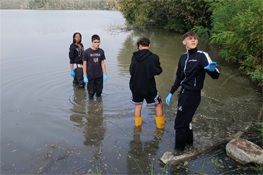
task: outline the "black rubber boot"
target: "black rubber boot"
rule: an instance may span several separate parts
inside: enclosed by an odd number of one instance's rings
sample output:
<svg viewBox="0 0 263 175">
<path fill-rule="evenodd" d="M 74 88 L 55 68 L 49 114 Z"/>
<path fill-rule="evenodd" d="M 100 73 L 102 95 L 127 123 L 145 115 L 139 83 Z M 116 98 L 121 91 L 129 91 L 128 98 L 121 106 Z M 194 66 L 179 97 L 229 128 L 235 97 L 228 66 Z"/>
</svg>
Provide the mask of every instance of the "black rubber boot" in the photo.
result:
<svg viewBox="0 0 263 175">
<path fill-rule="evenodd" d="M 94 99 L 94 95 L 89 94 L 89 99 L 92 100 Z"/>
<path fill-rule="evenodd" d="M 76 78 L 74 78 L 73 81 L 73 87 L 77 86 L 78 84 L 78 82 Z"/>
<path fill-rule="evenodd" d="M 175 143 L 175 150 L 184 151 L 186 144 L 186 133 L 184 132 L 180 133 L 176 132 Z"/>
<path fill-rule="evenodd" d="M 79 84 L 78 88 L 79 87 L 80 88 L 84 88 L 85 86 L 85 84 Z"/>
<path fill-rule="evenodd" d="M 190 145 L 193 145 L 193 130 L 188 128 L 186 132 L 186 143 Z"/>
</svg>

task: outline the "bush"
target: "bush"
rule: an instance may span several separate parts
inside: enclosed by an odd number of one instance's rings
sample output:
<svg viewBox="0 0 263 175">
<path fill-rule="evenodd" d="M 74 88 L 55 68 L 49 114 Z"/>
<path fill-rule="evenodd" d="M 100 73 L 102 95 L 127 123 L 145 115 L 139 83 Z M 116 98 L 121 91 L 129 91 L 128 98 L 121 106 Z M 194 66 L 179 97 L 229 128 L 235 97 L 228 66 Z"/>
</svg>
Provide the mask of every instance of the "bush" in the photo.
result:
<svg viewBox="0 0 263 175">
<path fill-rule="evenodd" d="M 263 86 L 263 60 L 262 62 L 263 55 L 262 51 L 263 45 L 262 37 L 263 25 L 263 20 L 262 16 L 263 12 L 263 0 L 234 0 L 236 1 L 228 0 L 223 0 L 217 2 L 213 4 L 213 13 L 212 17 L 213 25 L 213 31 L 211 39 L 212 42 L 219 44 L 223 46 L 223 48 L 220 52 L 221 57 L 227 60 L 232 62 L 236 62 L 240 64 L 240 68 L 244 73 L 248 75 L 261 86 Z"/>
<path fill-rule="evenodd" d="M 210 18 L 212 13 L 211 13 L 209 3 L 204 0 L 198 0 L 194 1 L 186 0 L 153 0 L 149 1 L 143 0 L 119 0 L 120 10 L 124 16 L 128 24 L 134 27 L 141 28 L 153 28 L 160 29 L 168 31 L 172 31 L 180 33 L 184 33 L 195 26 L 201 26 L 211 28 L 211 23 Z"/>
<path fill-rule="evenodd" d="M 263 122 L 259 123 L 259 129 L 261 137 L 263 138 Z"/>
</svg>

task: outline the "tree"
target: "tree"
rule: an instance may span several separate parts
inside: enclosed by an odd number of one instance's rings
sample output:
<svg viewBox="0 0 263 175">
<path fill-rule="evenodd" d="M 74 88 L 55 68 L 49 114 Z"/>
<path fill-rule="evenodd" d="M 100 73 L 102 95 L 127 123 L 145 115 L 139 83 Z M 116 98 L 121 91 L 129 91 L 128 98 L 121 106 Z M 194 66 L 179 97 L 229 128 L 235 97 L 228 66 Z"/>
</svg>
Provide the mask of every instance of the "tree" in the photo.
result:
<svg viewBox="0 0 263 175">
<path fill-rule="evenodd" d="M 118 5 L 117 0 L 1 0 L 0 7 L 2 9 L 38 9 L 55 10 L 53 9 L 60 10 L 70 9 L 79 10 L 100 9 L 103 10 L 103 9 L 110 10 L 114 10 L 118 9 Z"/>
<path fill-rule="evenodd" d="M 30 9 L 41 9 L 45 6 L 46 0 L 31 0 L 31 2 L 29 4 Z"/>
<path fill-rule="evenodd" d="M 128 24 L 129 25 L 140 28 L 155 28 L 182 33 L 191 29 L 195 26 L 201 26 L 211 28 L 211 23 L 210 19 L 211 13 L 209 3 L 204 0 L 198 0 L 194 1 L 186 0 L 154 0 L 150 1 L 140 0 L 119 0 L 120 11 L 122 12 Z"/>
</svg>

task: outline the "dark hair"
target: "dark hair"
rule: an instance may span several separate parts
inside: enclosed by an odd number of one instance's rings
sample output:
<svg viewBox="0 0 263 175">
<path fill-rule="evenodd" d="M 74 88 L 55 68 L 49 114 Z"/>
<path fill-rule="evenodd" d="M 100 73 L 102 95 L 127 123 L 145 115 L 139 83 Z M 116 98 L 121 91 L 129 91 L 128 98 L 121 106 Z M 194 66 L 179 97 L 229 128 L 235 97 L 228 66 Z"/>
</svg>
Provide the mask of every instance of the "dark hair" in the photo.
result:
<svg viewBox="0 0 263 175">
<path fill-rule="evenodd" d="M 91 37 L 91 41 L 93 42 L 95 40 L 100 40 L 100 39 L 99 35 L 95 34 Z"/>
<path fill-rule="evenodd" d="M 148 38 L 144 37 L 140 38 L 137 42 L 137 46 L 139 49 L 139 45 L 146 46 L 148 47 L 150 44 L 150 40 Z"/>
<path fill-rule="evenodd" d="M 75 38 L 75 37 L 78 33 L 80 36 L 80 44 L 81 42 L 82 36 L 79 32 L 75 32 L 73 35 L 73 43 L 76 43 Z"/>
<path fill-rule="evenodd" d="M 183 40 L 186 38 L 190 36 L 194 36 L 198 38 L 198 36 L 195 32 L 191 31 L 186 32 L 183 36 Z"/>
</svg>

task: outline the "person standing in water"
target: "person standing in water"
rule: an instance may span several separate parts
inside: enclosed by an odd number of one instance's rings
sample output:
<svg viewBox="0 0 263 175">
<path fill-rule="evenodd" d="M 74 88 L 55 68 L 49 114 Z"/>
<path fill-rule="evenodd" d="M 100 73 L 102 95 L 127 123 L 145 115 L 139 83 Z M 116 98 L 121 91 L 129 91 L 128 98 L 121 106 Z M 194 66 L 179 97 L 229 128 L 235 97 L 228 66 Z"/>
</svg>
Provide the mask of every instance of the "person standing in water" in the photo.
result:
<svg viewBox="0 0 263 175">
<path fill-rule="evenodd" d="M 155 118 L 156 122 L 156 127 L 159 129 L 163 129 L 165 126 L 165 118 L 164 120 L 162 101 L 156 87 L 155 76 L 162 74 L 162 69 L 160 65 L 159 56 L 153 53 L 149 49 L 150 45 L 150 41 L 147 37 L 143 37 L 138 40 L 137 45 L 138 50 L 133 53 L 129 70 L 131 75 L 129 85 L 132 93 L 132 97 L 131 102 L 135 104 L 134 117 L 136 127 L 140 127 L 142 124 L 142 118 L 141 114 L 142 106 L 144 99 L 145 99 L 148 105 L 154 105 L 156 110 L 156 114 Z"/>
<path fill-rule="evenodd" d="M 91 47 L 84 51 L 83 58 L 83 74 L 84 82 L 87 83 L 87 88 L 89 96 L 89 99 L 93 99 L 95 94 L 96 94 L 97 97 L 100 97 L 102 93 L 103 87 L 103 81 L 107 81 L 108 77 L 106 71 L 106 66 L 104 62 L 106 59 L 105 54 L 103 49 L 99 48 L 100 44 L 100 37 L 96 34 L 91 37 Z"/>
<path fill-rule="evenodd" d="M 82 60 L 84 48 L 83 44 L 81 42 L 82 37 L 80 33 L 78 32 L 77 32 L 73 34 L 73 42 L 70 46 L 69 50 L 70 68 L 70 74 L 73 78 L 73 86 L 77 86 L 81 88 L 84 88 L 85 84 L 83 80 L 83 62 Z"/>
</svg>

